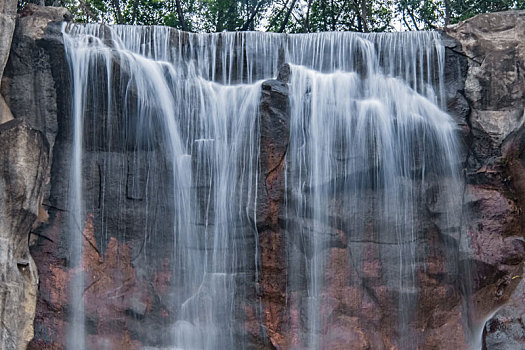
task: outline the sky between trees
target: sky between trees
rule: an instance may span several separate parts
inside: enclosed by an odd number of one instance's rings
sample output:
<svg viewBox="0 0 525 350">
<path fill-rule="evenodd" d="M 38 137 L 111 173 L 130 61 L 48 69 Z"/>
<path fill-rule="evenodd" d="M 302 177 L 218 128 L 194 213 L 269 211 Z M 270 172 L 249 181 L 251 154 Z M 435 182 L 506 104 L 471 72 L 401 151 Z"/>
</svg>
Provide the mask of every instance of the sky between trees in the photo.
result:
<svg viewBox="0 0 525 350">
<path fill-rule="evenodd" d="M 28 2 L 35 2 L 40 4 L 68 7 L 75 21 L 84 22 L 101 22 L 125 24 L 165 25 L 193 32 L 209 32 L 258 30 L 275 32 L 302 33 L 328 31 L 344 31 L 377 32 L 404 30 L 427 30 L 446 26 L 481 13 L 518 9 L 525 9 L 525 0 L 18 0 L 19 10 Z"/>
</svg>

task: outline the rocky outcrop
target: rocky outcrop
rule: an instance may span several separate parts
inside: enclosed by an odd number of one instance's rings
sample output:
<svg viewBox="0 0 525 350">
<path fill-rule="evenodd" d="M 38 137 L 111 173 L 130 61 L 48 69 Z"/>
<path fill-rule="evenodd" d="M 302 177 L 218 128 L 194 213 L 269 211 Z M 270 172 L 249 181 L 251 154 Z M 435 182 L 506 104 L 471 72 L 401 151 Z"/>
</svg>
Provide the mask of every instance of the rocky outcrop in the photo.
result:
<svg viewBox="0 0 525 350">
<path fill-rule="evenodd" d="M 264 82 L 262 86 L 260 109 L 261 141 L 260 163 L 262 180 L 258 185 L 257 227 L 259 232 L 259 243 L 262 252 L 258 294 L 264 311 L 261 319 L 254 319 L 255 322 L 263 322 L 269 342 L 274 347 L 288 345 L 290 340 L 286 334 L 289 317 L 286 309 L 287 285 L 286 240 L 278 218 L 282 212 L 284 203 L 285 156 L 289 141 L 289 121 L 288 78 L 290 71 L 289 65 L 284 65 L 277 79 Z"/>
<path fill-rule="evenodd" d="M 490 318 L 493 312 L 510 299 L 509 305 L 502 308 L 489 321 L 484 331 L 483 346 L 487 349 L 514 349 L 524 347 L 525 343 L 521 335 L 525 330 L 520 320 L 523 315 L 523 309 L 515 306 L 523 304 L 523 261 L 525 257 L 522 208 L 525 204 L 525 187 L 523 181 L 525 174 L 523 147 L 524 140 L 525 94 L 525 11 L 514 11 L 480 15 L 447 29 L 446 33 L 457 40 L 459 45 L 448 49 L 464 56 L 468 65 L 468 71 L 462 93 L 468 102 L 470 109 L 467 122 L 470 127 L 470 145 L 466 168 L 467 187 L 464 201 L 468 211 L 468 221 L 466 228 L 472 249 L 470 262 L 474 276 L 473 287 L 473 320 L 481 323 Z"/>
<path fill-rule="evenodd" d="M 458 40 L 468 63 L 468 73 L 465 83 L 464 94 L 471 108 L 471 113 L 469 119 L 472 129 L 473 142 L 471 162 L 476 162 L 475 166 L 481 167 L 487 159 L 501 156 L 502 144 L 512 133 L 522 127 L 524 119 L 525 80 L 523 80 L 525 59 L 525 44 L 521 39 L 525 32 L 525 11 L 514 11 L 480 15 L 447 29 L 446 33 Z"/>
<path fill-rule="evenodd" d="M 21 119 L 13 120 L 13 115 L 9 107 L 9 102 L 4 101 L 4 96 L 12 96 L 9 91 L 2 90 L 0 94 L 0 172 L 0 201 L 2 208 L 0 215 L 0 348 L 8 350 L 19 350 L 26 348 L 34 333 L 33 322 L 35 316 L 38 281 L 37 267 L 30 254 L 28 242 L 33 227 L 46 217 L 41 206 L 48 178 L 48 162 L 49 146 L 44 136 Z M 4 69 L 9 57 L 13 58 L 13 52 L 10 52 L 15 24 L 17 2 L 10 0 L 0 1 L 0 80 L 2 80 Z"/>
<path fill-rule="evenodd" d="M 15 25 L 17 2 L 13 0 L 3 0 L 0 4 L 0 80 L 7 61 L 9 55 L 12 37 Z"/>
<path fill-rule="evenodd" d="M 62 112 L 57 109 L 66 104 L 61 98 L 68 90 L 64 76 L 68 74 L 60 34 L 61 22 L 70 18 L 68 11 L 64 8 L 54 7 L 40 7 L 30 3 L 17 17 L 17 23 L 11 47 L 11 53 L 2 82 L 0 91 L 5 97 L 6 102 L 15 118 L 24 119 L 28 124 L 44 133 L 52 149 L 58 129 L 57 122 L 57 115 Z M 50 22 L 56 25 L 49 26 Z"/>
<path fill-rule="evenodd" d="M 47 110 L 47 120 L 56 123 L 57 113 L 50 106 L 56 105 L 56 98 L 48 93 L 55 90 L 55 82 L 48 69 L 41 69 L 46 60 L 41 47 L 39 56 L 36 43 L 44 37 L 43 31 L 52 17 L 53 9 L 41 10 L 49 16 L 37 16 L 39 23 L 33 22 L 24 27 L 19 24 L 27 20 L 27 11 L 23 20 L 20 15 L 16 18 L 16 1 L 2 1 L 1 6 L 10 11 L 8 19 L 5 13 L 0 15 L 2 24 L 0 45 L 8 44 L 11 49 L 8 61 L 7 54 L 1 53 L 2 69 L 6 66 L 6 74 L 3 73 L 0 98 L 0 163 L 0 201 L 2 205 L 0 216 L 0 255 L 1 259 L 0 302 L 1 322 L 0 349 L 25 349 L 33 337 L 38 283 L 38 271 L 29 249 L 30 234 L 34 233 L 32 241 L 37 237 L 36 228 L 47 220 L 47 211 L 42 204 L 47 195 L 49 184 L 49 141 L 54 139 L 45 136 L 46 128 L 40 123 L 35 123 Z M 9 34 L 15 28 L 15 17 L 18 24 L 16 38 L 12 43 Z M 33 101 L 31 96 L 41 93 L 40 101 Z M 33 11 L 40 8 L 30 5 L 27 10 Z M 58 9 L 59 13 L 67 13 L 66 9 Z M 42 79 L 47 74 L 48 80 Z M 62 15 L 58 20 L 64 20 Z"/>
<path fill-rule="evenodd" d="M 15 27 L 17 1 L 13 0 L 2 0 L 0 3 L 0 82 L 9 56 L 13 32 Z M 0 93 L 0 123 L 13 119 L 8 107 L 5 103 L 2 95 Z"/>
<path fill-rule="evenodd" d="M 0 217 L 0 319 L 2 327 L 0 329 L 0 348 L 8 350 L 18 350 L 25 349 L 28 343 L 33 337 L 33 321 L 35 314 L 38 279 L 37 268 L 29 252 L 28 242 L 30 231 L 40 214 L 40 206 L 43 194 L 43 187 L 46 177 L 48 150 L 47 142 L 40 132 L 36 131 L 20 120 L 13 120 L 0 125 L 0 186 L 0 201 L 2 205 Z"/>
</svg>

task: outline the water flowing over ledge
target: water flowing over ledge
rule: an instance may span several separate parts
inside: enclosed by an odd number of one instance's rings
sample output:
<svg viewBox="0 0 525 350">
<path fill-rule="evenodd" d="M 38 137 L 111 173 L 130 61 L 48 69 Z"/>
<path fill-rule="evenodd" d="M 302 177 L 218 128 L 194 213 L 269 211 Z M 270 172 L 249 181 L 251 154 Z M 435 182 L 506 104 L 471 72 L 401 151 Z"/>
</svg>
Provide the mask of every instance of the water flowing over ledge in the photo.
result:
<svg viewBox="0 0 525 350">
<path fill-rule="evenodd" d="M 394 317 L 399 323 L 397 342 L 402 348 L 418 347 L 412 323 L 417 316 L 418 271 L 426 269 L 427 252 L 420 242 L 428 239 L 421 208 L 428 204 L 427 191 L 432 186 L 433 195 L 450 204 L 443 218 L 459 237 L 460 225 L 446 214 L 459 210 L 461 187 L 455 122 L 442 110 L 444 49 L 436 32 L 385 34 L 326 33 L 307 35 L 286 35 L 255 33 L 188 34 L 163 27 L 84 25 L 64 25 L 64 43 L 73 81 L 73 139 L 70 198 L 71 241 L 74 267 L 82 262 L 82 230 L 78 231 L 90 210 L 83 197 L 83 163 L 88 149 L 100 149 L 109 156 L 96 163 L 110 162 L 116 139 L 123 138 L 135 175 L 116 177 L 117 184 L 130 186 L 139 199 L 154 202 L 159 190 L 163 192 L 172 224 L 171 290 L 166 294 L 172 326 L 163 342 L 182 349 L 242 348 L 243 331 L 239 329 L 238 308 L 259 281 L 260 260 L 258 244 L 257 216 L 260 151 L 259 103 L 262 80 L 274 78 L 284 62 L 291 64 L 289 85 L 290 121 L 289 148 L 286 154 L 284 228 L 286 232 L 289 288 L 298 292 L 305 285 L 305 293 L 294 294 L 290 301 L 305 309 L 304 323 L 298 335 L 298 342 L 311 349 L 323 347 L 330 323 L 321 319 L 329 285 L 324 275 L 334 230 L 347 241 L 350 267 L 356 271 L 349 285 L 365 283 L 364 241 L 378 241 L 383 267 L 378 276 L 396 305 Z M 73 309 L 68 347 L 84 348 L 85 331 L 83 302 L 84 278 L 80 271 L 70 286 Z M 136 154 L 162 149 L 159 161 L 171 176 L 162 182 L 145 173 L 145 186 L 137 184 L 143 162 L 152 161 Z M 97 218 L 106 238 L 125 234 L 125 228 L 117 225 L 121 232 L 109 231 L 102 192 Z M 145 222 L 135 231 L 143 231 L 145 261 L 150 260 L 148 242 L 156 240 L 155 222 Z M 447 273 L 457 274 L 457 251 L 448 251 Z M 87 126 L 102 117 L 104 125 L 96 129 Z M 246 242 L 255 240 L 254 252 L 246 248 Z M 255 265 L 255 276 L 246 266 Z"/>
<path fill-rule="evenodd" d="M 79 347 L 99 349 L 232 348 L 284 349 L 313 348 L 442 348 L 494 347 L 501 341 L 521 349 L 524 242 L 522 236 L 523 180 L 523 58 L 518 33 L 523 32 L 523 12 L 482 15 L 436 34 L 366 35 L 348 33 L 304 35 L 273 35 L 257 33 L 198 35 L 147 27 L 70 26 L 66 31 L 99 31 L 90 37 L 64 33 L 60 21 L 69 18 L 65 9 L 30 5 L 19 16 L 0 91 L 15 121 L 2 124 L 0 132 L 5 166 L 0 194 L 5 204 L 0 220 L 5 241 L 0 267 L 11 284 L 1 285 L 4 332 L 0 332 L 0 344 L 5 347 L 30 343 L 28 349 Z M 12 185 L 21 177 L 32 188 Z M 19 212 L 20 197 L 30 206 Z"/>
</svg>

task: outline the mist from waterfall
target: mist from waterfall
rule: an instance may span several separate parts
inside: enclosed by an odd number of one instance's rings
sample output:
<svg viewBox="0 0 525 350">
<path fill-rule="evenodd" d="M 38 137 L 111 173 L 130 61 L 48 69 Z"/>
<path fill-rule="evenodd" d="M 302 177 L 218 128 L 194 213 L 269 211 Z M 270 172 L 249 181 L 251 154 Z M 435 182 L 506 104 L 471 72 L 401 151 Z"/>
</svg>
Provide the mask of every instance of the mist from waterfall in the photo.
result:
<svg viewBox="0 0 525 350">
<path fill-rule="evenodd" d="M 114 26 L 69 24 L 62 29 L 72 79 L 71 172 L 69 198 L 71 265 L 80 271 L 70 285 L 71 310 L 68 349 L 84 349 L 86 333 L 83 294 L 85 283 L 81 267 L 84 223 L 89 213 L 96 212 L 97 227 L 105 238 L 126 239 L 126 217 L 134 210 L 123 203 L 117 218 L 105 204 L 110 193 L 102 193 L 96 205 L 83 196 L 83 188 L 90 185 L 85 173 L 97 163 L 102 168 L 115 167 L 122 172 L 99 179 L 144 201 L 152 213 L 136 231 L 142 232 L 144 243 L 140 262 L 155 258 L 154 244 L 158 244 L 153 209 L 160 200 L 172 223 L 171 293 L 168 301 L 171 324 L 165 344 L 178 349 L 223 349 L 244 348 L 240 304 L 257 284 L 259 278 L 250 273 L 252 267 L 258 272 L 260 256 L 256 224 L 257 186 L 259 179 L 259 103 L 262 80 L 274 78 L 283 63 L 291 63 L 290 96 L 290 143 L 286 158 L 286 221 L 296 223 L 287 227 L 288 288 L 295 290 L 305 284 L 307 297 L 298 301 L 306 311 L 306 333 L 298 335 L 303 345 L 311 349 L 322 348 L 323 322 L 320 311 L 324 298 L 326 256 L 334 235 L 345 234 L 354 267 L 362 270 L 363 244 L 369 241 L 384 243 L 385 265 L 381 277 L 398 302 L 399 345 L 410 350 L 411 322 L 417 310 L 417 270 L 425 266 L 425 255 L 416 245 L 426 234 L 417 221 L 426 202 L 425 191 L 437 178 L 450 180 L 437 191 L 449 203 L 458 203 L 454 197 L 460 192 L 455 123 L 444 111 L 443 76 L 444 51 L 437 32 L 382 34 L 328 33 L 297 35 L 251 33 L 190 34 L 163 27 Z M 152 164 L 165 170 L 165 174 L 140 174 Z M 125 159 L 115 154 L 121 144 L 115 140 L 124 140 Z M 335 222 L 331 212 L 344 213 L 345 222 Z M 103 116 L 103 125 L 93 124 Z M 451 204 L 449 211 L 459 210 Z"/>
</svg>

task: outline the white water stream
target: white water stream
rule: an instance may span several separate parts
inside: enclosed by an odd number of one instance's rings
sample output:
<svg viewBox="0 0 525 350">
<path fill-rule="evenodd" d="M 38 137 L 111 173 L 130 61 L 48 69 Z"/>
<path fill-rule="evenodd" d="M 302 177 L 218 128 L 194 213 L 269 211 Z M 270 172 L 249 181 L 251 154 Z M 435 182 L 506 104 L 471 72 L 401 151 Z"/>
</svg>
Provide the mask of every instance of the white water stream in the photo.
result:
<svg viewBox="0 0 525 350">
<path fill-rule="evenodd" d="M 128 142 L 136 149 L 159 142 L 165 147 L 165 155 L 172 177 L 173 236 L 173 264 L 177 282 L 172 301 L 174 319 L 171 346 L 183 349 L 230 349 L 243 347 L 237 343 L 235 318 L 236 298 L 242 297 L 238 281 L 245 278 L 241 267 L 258 262 L 258 256 L 247 256 L 244 242 L 249 239 L 246 227 L 252 226 L 257 244 L 256 230 L 253 226 L 259 155 L 259 130 L 258 111 L 262 79 L 275 78 L 281 63 L 291 63 L 290 99 L 291 109 L 289 149 L 287 153 L 287 218 L 312 223 L 288 229 L 288 234 L 301 237 L 306 253 L 298 257 L 290 252 L 289 286 L 299 285 L 299 269 L 306 270 L 307 347 L 313 349 L 320 348 L 321 336 L 320 311 L 327 242 L 325 227 L 339 226 L 331 212 L 334 200 L 338 201 L 350 241 L 376 240 L 394 248 L 383 253 L 396 263 L 384 271 L 385 284 L 399 294 L 399 319 L 401 339 L 410 337 L 409 325 L 417 298 L 416 270 L 421 261 L 417 248 L 420 233 L 418 222 L 427 178 L 439 176 L 452 179 L 441 191 L 443 196 L 454 195 L 459 188 L 455 123 L 442 109 L 444 51 L 436 32 L 384 34 L 327 33 L 305 35 L 286 35 L 259 33 L 187 34 L 163 27 L 84 25 L 64 25 L 64 42 L 72 79 L 72 165 L 69 196 L 72 266 L 81 265 L 82 245 L 82 228 L 86 213 L 82 188 L 85 135 L 85 121 L 100 117 L 91 105 L 105 105 L 106 140 L 110 140 L 114 128 L 122 128 L 115 117 L 134 127 Z M 84 350 L 86 336 L 83 301 L 83 274 L 79 272 L 70 284 L 72 312 L 67 348 Z M 350 252 L 359 260 L 359 243 Z M 98 78 L 107 82 L 105 90 L 100 90 Z M 366 228 L 374 226 L 372 237 Z M 148 136 L 152 129 L 157 140 Z"/>
</svg>

